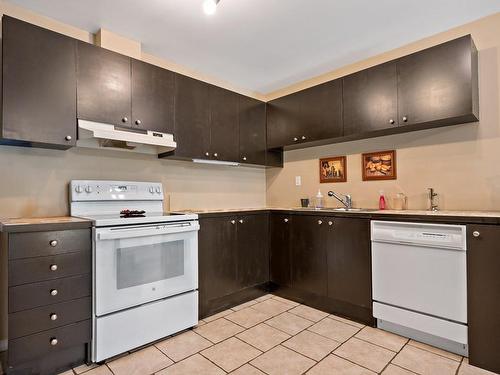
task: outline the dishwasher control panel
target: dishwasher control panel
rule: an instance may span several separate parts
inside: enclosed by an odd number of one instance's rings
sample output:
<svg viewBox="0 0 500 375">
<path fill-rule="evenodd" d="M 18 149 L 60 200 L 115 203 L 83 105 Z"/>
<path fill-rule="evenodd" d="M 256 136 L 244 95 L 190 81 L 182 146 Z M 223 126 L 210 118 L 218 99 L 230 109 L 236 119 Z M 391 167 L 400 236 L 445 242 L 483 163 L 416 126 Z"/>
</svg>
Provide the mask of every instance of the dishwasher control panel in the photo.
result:
<svg viewBox="0 0 500 375">
<path fill-rule="evenodd" d="M 371 221 L 371 231 L 372 241 L 377 242 L 400 243 L 410 244 L 433 247 L 440 247 L 459 250 L 466 250 L 466 227 L 463 225 L 451 225 L 443 224 L 421 223 L 393 222 L 385 221 Z"/>
</svg>

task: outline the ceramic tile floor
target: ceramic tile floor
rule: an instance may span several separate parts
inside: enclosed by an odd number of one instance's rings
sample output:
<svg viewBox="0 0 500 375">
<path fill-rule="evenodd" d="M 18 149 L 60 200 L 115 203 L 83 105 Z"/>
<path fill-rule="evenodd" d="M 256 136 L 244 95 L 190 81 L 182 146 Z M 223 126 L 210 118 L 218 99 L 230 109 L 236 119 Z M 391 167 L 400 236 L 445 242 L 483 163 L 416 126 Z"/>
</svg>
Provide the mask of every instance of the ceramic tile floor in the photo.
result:
<svg viewBox="0 0 500 375">
<path fill-rule="evenodd" d="M 466 358 L 383 331 L 354 322 L 272 295 L 267 295 L 202 320 L 196 328 L 182 332 L 159 342 L 108 361 L 103 365 L 81 366 L 62 374 L 67 375 L 81 374 L 90 375 L 147 375 L 151 374 L 168 375 L 203 375 L 234 374 L 245 375 L 306 374 L 319 375 L 328 374 L 351 375 L 379 374 L 390 375 L 420 374 L 425 375 L 487 375 L 492 373 L 469 365 Z"/>
</svg>

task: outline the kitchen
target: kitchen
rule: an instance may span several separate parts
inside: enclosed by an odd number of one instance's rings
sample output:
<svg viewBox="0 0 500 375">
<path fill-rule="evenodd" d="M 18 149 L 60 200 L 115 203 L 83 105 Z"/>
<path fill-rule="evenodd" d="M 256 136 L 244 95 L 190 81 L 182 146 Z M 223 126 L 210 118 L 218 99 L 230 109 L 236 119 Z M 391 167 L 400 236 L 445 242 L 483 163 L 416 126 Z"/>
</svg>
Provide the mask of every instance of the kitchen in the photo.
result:
<svg viewBox="0 0 500 375">
<path fill-rule="evenodd" d="M 348 57 L 314 70 L 314 54 L 304 59 L 290 47 L 277 49 L 298 70 L 294 75 L 271 60 L 253 68 L 248 48 L 229 48 L 226 66 L 217 42 L 203 44 L 197 59 L 164 40 L 155 51 L 153 32 L 146 25 L 156 12 L 197 35 L 222 35 L 237 17 L 260 14 L 258 6 L 220 0 L 213 15 L 204 14 L 201 1 L 186 2 L 170 1 L 137 8 L 130 1 L 118 12 L 125 18 L 141 14 L 142 22 L 120 26 L 105 7 L 49 6 L 49 2 L 20 1 L 2 2 L 3 68 L 1 171 L 5 181 L 0 184 L 2 290 L 0 344 L 3 371 L 14 374 L 67 373 L 109 374 L 196 373 L 413 373 L 500 373 L 499 280 L 497 276 L 500 205 L 496 167 L 500 120 L 499 78 L 500 8 L 487 1 L 457 9 L 444 0 L 427 27 L 417 25 L 428 16 L 425 4 L 414 9 L 413 27 L 401 39 L 372 41 L 371 52 L 349 54 L 354 37 L 335 47 L 346 49 Z M 268 9 L 293 31 L 297 16 L 341 11 L 359 13 L 359 3 L 346 10 L 323 1 L 312 7 L 295 1 Z M 369 179 L 364 155 L 393 150 L 393 179 Z M 344 181 L 320 182 L 320 160 L 341 157 Z M 374 26 L 393 34 L 380 13 L 404 11 L 394 4 L 376 10 Z M 327 192 L 353 198 L 351 212 Z M 230 60 L 236 53 L 249 59 L 235 71 Z M 395 210 L 397 194 L 404 194 L 405 203 Z M 287 37 L 277 32 L 269 41 L 287 41 Z M 382 190 L 388 209 L 378 211 Z M 437 193 L 430 212 L 429 187 Z M 430 75 L 445 86 L 435 91 Z M 300 208 L 302 198 L 310 200 L 307 208 Z M 215 60 L 202 60 L 204 56 L 221 55 Z M 139 247 L 151 257 L 132 252 Z M 118 238 L 121 232 L 138 239 Z M 332 27 L 323 17 L 325 31 Z"/>
</svg>

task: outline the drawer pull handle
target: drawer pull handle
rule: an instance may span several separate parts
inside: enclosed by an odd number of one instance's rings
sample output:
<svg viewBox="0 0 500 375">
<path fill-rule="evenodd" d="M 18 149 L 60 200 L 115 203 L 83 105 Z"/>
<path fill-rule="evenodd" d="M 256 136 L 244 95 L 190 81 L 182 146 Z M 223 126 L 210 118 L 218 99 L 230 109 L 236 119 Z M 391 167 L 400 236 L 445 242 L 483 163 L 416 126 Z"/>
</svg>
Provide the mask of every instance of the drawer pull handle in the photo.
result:
<svg viewBox="0 0 500 375">
<path fill-rule="evenodd" d="M 51 247 L 56 247 L 58 245 L 58 241 L 56 240 L 51 240 L 49 243 Z"/>
<path fill-rule="evenodd" d="M 285 218 L 284 221 L 286 223 L 288 223 L 289 219 L 287 218 Z"/>
<path fill-rule="evenodd" d="M 473 234 L 473 236 L 477 238 L 480 237 L 480 232 L 478 231 L 474 231 Z"/>
<path fill-rule="evenodd" d="M 54 346 L 58 344 L 58 340 L 56 338 L 52 338 L 50 339 L 50 343 L 53 347 Z"/>
<path fill-rule="evenodd" d="M 58 318 L 57 314 L 53 313 L 51 314 L 50 315 L 50 319 L 53 321 L 57 320 Z"/>
<path fill-rule="evenodd" d="M 50 289 L 50 293 L 52 296 L 56 296 L 58 293 L 57 289 L 52 289 L 51 291 Z"/>
<path fill-rule="evenodd" d="M 52 271 L 56 271 L 58 268 L 59 267 L 55 264 L 53 264 L 50 266 L 50 270 Z"/>
</svg>

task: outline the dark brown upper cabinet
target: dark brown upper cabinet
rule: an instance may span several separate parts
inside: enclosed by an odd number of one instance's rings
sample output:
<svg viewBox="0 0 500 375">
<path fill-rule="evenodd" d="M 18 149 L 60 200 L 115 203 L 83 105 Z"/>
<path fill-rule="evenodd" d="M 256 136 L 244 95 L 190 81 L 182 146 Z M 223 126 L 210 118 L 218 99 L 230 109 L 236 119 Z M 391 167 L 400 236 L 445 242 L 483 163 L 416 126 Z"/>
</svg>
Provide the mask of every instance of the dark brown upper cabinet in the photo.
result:
<svg viewBox="0 0 500 375">
<path fill-rule="evenodd" d="M 74 39 L 62 35 L 4 15 L 2 19 L 3 56 L 2 79 L 2 98 L 3 102 L 1 132 L 1 143 L 5 144 L 30 145 L 40 147 L 66 149 L 76 144 L 76 43 Z"/>
<path fill-rule="evenodd" d="M 177 143 L 177 147 L 174 152 L 166 155 L 170 155 L 181 158 L 208 158 L 210 155 L 210 149 L 209 104 L 209 85 L 203 82 L 181 75 L 175 74 L 175 115 L 174 138 Z"/>
<path fill-rule="evenodd" d="M 500 266 L 500 253 L 497 248 L 500 238 L 500 225 L 486 225 L 474 224 L 467 226 L 467 287 L 469 360 L 469 364 L 500 374 L 500 358 L 499 354 L 500 346 L 500 280 L 498 273 Z"/>
<path fill-rule="evenodd" d="M 439 126 L 457 124 L 475 121 L 479 120 L 478 94 L 477 50 L 470 35 L 462 37 L 416 53 L 404 57 L 397 60 L 398 76 L 398 101 L 399 121 L 400 125 L 411 125 L 418 124 Z"/>
<path fill-rule="evenodd" d="M 84 42 L 78 42 L 78 63 L 77 68 L 78 84 L 77 104 L 78 118 L 92 121 L 124 126 L 131 126 L 132 111 L 131 100 L 131 58 Z"/>
<path fill-rule="evenodd" d="M 268 103 L 268 115 L 267 119 L 268 133 L 268 147 L 272 149 L 325 139 L 341 137 L 343 132 L 342 117 L 342 80 L 335 80 L 279 98 Z"/>
<path fill-rule="evenodd" d="M 239 96 L 239 161 L 242 163 L 260 165 L 266 165 L 266 107 L 265 103 L 255 99 L 240 95 Z"/>
<path fill-rule="evenodd" d="M 239 161 L 239 141 L 238 118 L 238 94 L 216 86 L 209 85 L 209 99 L 210 119 L 209 123 L 210 131 L 210 154 L 209 158 L 216 160 L 229 161 Z"/>
<path fill-rule="evenodd" d="M 398 126 L 398 106 L 397 68 L 395 60 L 347 76 L 343 78 L 343 102 L 344 136 L 358 136 L 368 132 L 376 131 Z"/>
<path fill-rule="evenodd" d="M 174 73 L 170 71 L 132 58 L 131 63 L 132 116 L 131 121 L 132 126 L 136 128 L 149 130 L 172 134 L 174 131 Z"/>
</svg>

